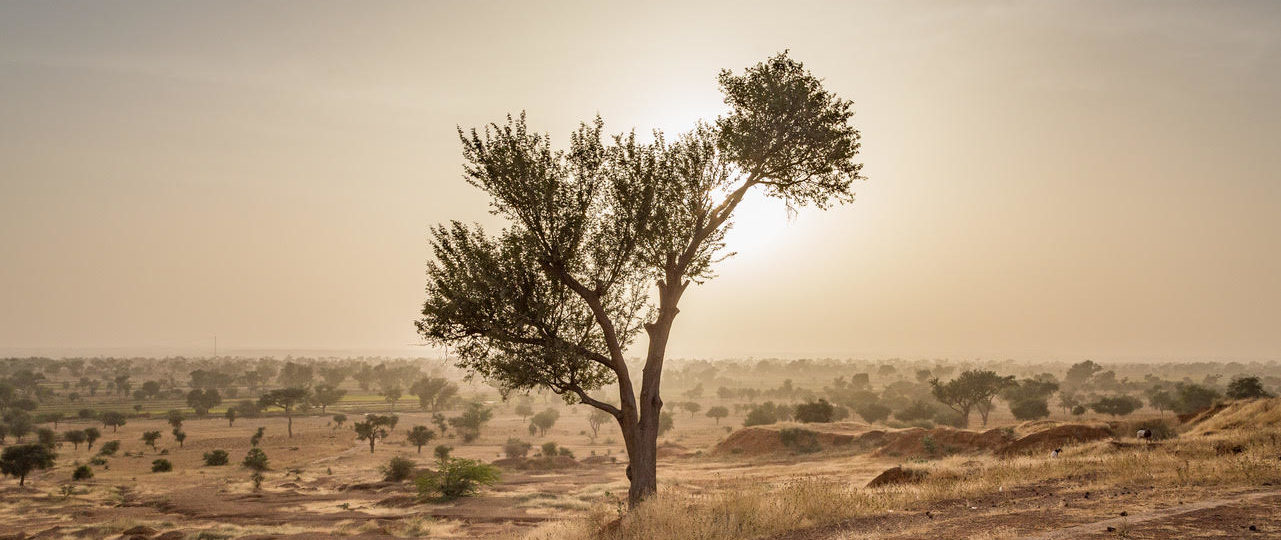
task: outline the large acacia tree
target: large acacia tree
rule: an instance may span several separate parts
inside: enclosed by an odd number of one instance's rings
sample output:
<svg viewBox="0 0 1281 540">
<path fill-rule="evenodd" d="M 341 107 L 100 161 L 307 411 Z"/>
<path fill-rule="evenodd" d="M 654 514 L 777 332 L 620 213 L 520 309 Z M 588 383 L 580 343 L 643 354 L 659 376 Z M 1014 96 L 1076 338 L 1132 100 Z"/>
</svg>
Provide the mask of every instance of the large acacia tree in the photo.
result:
<svg viewBox="0 0 1281 540">
<path fill-rule="evenodd" d="M 546 387 L 572 401 L 585 403 L 608 413 L 619 423 L 628 454 L 631 504 L 656 491 L 656 445 L 663 402 L 659 395 L 665 354 L 679 302 L 689 285 L 713 278 L 713 265 L 724 256 L 724 239 L 736 208 L 750 190 L 784 200 L 790 209 L 806 206 L 824 208 L 852 200 L 851 183 L 860 178 L 859 132 L 851 126 L 852 103 L 829 92 L 803 65 L 783 53 L 738 73 L 725 70 L 718 77 L 730 112 L 672 140 L 655 131 L 654 142 L 640 142 L 633 132 L 606 138 L 600 118 L 572 132 L 567 150 L 554 150 L 547 136 L 527 130 L 524 115 L 468 133 L 460 129 L 466 180 L 491 195 L 492 211 L 510 224 L 493 235 L 478 226 L 454 222 L 433 228 L 426 303 L 417 330 L 430 341 L 453 348 L 460 366 L 497 384 L 506 392 Z M 635 377 L 624 356 L 643 331 L 648 341 L 637 395 Z M 617 400 L 594 397 L 590 392 L 617 382 Z"/>
</svg>

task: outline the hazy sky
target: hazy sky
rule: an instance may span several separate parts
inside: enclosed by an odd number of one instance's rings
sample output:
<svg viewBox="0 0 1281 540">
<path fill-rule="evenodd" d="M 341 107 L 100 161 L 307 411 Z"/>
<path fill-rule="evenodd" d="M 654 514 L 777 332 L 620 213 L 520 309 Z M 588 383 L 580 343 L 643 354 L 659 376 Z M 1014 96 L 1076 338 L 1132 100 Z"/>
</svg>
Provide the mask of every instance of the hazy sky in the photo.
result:
<svg viewBox="0 0 1281 540">
<path fill-rule="evenodd" d="M 670 352 L 681 356 L 856 355 L 971 358 L 1281 358 L 1281 3 L 1145 2 L 600 3 L 468 2 L 411 3 L 17 1 L 0 3 L 0 353 L 209 352 L 215 333 L 224 351 L 258 348 L 404 350 L 419 342 L 412 325 L 424 296 L 427 227 L 450 218 L 491 223 L 484 196 L 463 181 L 455 126 L 472 127 L 526 108 L 531 124 L 563 143 L 573 125 L 600 112 L 610 130 L 680 130 L 723 111 L 714 76 L 720 68 L 740 69 L 785 48 L 826 80 L 827 88 L 855 101 L 868 180 L 857 186 L 857 202 L 828 212 L 804 211 L 790 222 L 779 206 L 750 200 L 730 241 L 741 254 L 720 266 L 720 279 L 686 293 Z"/>
</svg>

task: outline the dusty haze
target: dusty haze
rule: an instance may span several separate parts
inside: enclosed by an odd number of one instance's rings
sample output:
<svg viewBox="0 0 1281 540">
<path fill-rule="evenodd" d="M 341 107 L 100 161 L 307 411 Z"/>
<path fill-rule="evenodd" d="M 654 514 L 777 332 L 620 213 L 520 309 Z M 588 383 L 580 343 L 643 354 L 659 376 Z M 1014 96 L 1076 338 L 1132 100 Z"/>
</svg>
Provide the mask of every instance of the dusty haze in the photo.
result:
<svg viewBox="0 0 1281 540">
<path fill-rule="evenodd" d="M 677 356 L 809 355 L 1276 359 L 1281 348 L 1281 152 L 1276 151 L 1281 127 L 1281 40 L 1278 4 L 1106 3 L 934 3 L 639 5 L 472 3 L 334 5 L 5 2 L 0 11 L 0 353 L 208 353 L 217 334 L 221 351 L 320 349 L 403 352 L 419 342 L 411 324 L 422 302 L 427 226 L 450 218 L 494 223 L 482 195 L 463 181 L 455 126 L 472 127 L 526 108 L 531 123 L 563 142 L 575 124 L 600 112 L 609 130 L 682 130 L 723 110 L 714 78 L 720 68 L 740 69 L 785 48 L 826 80 L 827 88 L 855 101 L 868 180 L 856 186 L 857 203 L 825 213 L 805 210 L 789 222 L 782 208 L 754 200 L 741 211 L 731 245 L 741 254 L 720 266 L 721 278 L 686 294 L 670 351 Z"/>
</svg>

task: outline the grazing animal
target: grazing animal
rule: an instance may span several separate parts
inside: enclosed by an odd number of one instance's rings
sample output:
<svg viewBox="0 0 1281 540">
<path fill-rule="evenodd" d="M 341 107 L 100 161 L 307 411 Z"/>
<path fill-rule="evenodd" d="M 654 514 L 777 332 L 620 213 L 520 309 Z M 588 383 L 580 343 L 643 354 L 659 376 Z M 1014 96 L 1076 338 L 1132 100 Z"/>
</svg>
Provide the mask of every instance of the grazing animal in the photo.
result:
<svg viewBox="0 0 1281 540">
<path fill-rule="evenodd" d="M 1057 448 L 1052 451 L 1050 458 L 1057 458 L 1061 452 L 1061 448 Z"/>
<path fill-rule="evenodd" d="M 1152 430 L 1148 429 L 1139 429 L 1136 433 L 1136 437 L 1139 439 L 1150 443 L 1153 434 Z"/>
</svg>

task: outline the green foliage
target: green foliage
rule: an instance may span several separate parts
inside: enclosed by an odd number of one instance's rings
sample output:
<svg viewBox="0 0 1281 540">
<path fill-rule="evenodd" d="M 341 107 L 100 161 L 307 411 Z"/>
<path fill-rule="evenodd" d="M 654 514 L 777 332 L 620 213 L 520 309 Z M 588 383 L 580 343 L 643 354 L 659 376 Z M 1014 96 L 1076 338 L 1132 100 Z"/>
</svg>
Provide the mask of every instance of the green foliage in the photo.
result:
<svg viewBox="0 0 1281 540">
<path fill-rule="evenodd" d="M 94 427 L 88 427 L 81 431 L 85 436 L 85 440 L 88 445 L 88 449 L 92 450 L 93 446 L 97 440 L 101 438 L 101 431 Z"/>
<path fill-rule="evenodd" d="M 106 456 L 113 456 L 119 449 L 121 445 L 120 441 L 116 440 L 112 440 L 103 444 L 100 448 L 98 454 Z"/>
<path fill-rule="evenodd" d="M 749 411 L 744 421 L 744 426 L 747 427 L 759 425 L 765 425 L 777 423 L 780 419 L 780 415 L 782 407 L 778 406 L 772 401 L 767 401 L 761 404 L 753 406 Z"/>
<path fill-rule="evenodd" d="M 160 431 L 145 431 L 142 436 L 141 439 L 146 445 L 151 447 L 153 451 L 157 449 L 156 444 L 161 437 L 162 436 Z"/>
<path fill-rule="evenodd" d="M 453 449 L 451 446 L 443 445 L 437 445 L 434 449 L 433 453 L 437 460 L 444 460 L 448 459 Z"/>
<path fill-rule="evenodd" d="M 248 468 L 254 471 L 259 472 L 265 471 L 269 469 L 269 459 L 265 452 L 261 449 L 256 447 L 250 449 L 241 463 L 242 467 Z"/>
<path fill-rule="evenodd" d="M 985 427 L 994 397 L 1011 385 L 1015 384 L 1013 375 L 1002 377 L 991 371 L 985 370 L 966 370 L 954 379 L 945 383 L 936 378 L 930 380 L 931 392 L 937 400 L 960 414 L 964 425 L 968 425 L 971 410 L 978 410 Z"/>
<path fill-rule="evenodd" d="M 203 461 L 206 466 L 222 466 L 228 464 L 229 460 L 229 454 L 225 450 L 219 449 L 215 449 L 203 454 Z"/>
<path fill-rule="evenodd" d="M 536 428 L 540 436 L 545 436 L 547 431 L 555 424 L 559 417 L 559 411 L 549 408 L 545 410 L 533 415 L 530 421 L 532 426 Z"/>
<path fill-rule="evenodd" d="M 83 443 L 87 440 L 87 436 L 83 430 L 69 430 L 64 432 L 63 439 L 68 442 L 72 443 L 74 448 L 78 449 L 79 444 Z"/>
<path fill-rule="evenodd" d="M 54 465 L 56 455 L 49 447 L 42 444 L 25 444 L 6 447 L 0 455 L 0 472 L 6 476 L 11 476 L 19 478 L 19 485 L 25 485 L 25 478 L 31 471 L 48 469 Z"/>
<path fill-rule="evenodd" d="M 710 418 L 714 419 L 718 426 L 720 419 L 728 417 L 729 413 L 729 408 L 722 406 L 713 406 L 706 411 L 705 415 Z"/>
<path fill-rule="evenodd" d="M 834 421 L 835 409 L 826 399 L 820 399 L 817 401 L 800 404 L 795 407 L 795 411 L 794 418 L 798 421 L 804 423 L 829 423 Z"/>
<path fill-rule="evenodd" d="M 1273 397 L 1271 393 L 1267 392 L 1264 388 L 1258 376 L 1241 376 L 1233 379 L 1227 389 L 1227 397 L 1234 399 L 1248 399 Z"/>
<path fill-rule="evenodd" d="M 347 391 L 328 384 L 322 384 L 316 386 L 311 397 L 313 405 L 320 406 L 323 414 L 327 407 L 339 403 Z"/>
<path fill-rule="evenodd" d="M 87 480 L 93 478 L 94 474 L 90 466 L 86 465 L 79 465 L 73 470 L 72 479 L 74 481 L 78 481 Z"/>
<path fill-rule="evenodd" d="M 532 447 L 531 443 L 515 438 L 509 438 L 502 448 L 507 458 L 524 458 Z"/>
<path fill-rule="evenodd" d="M 426 445 L 435 438 L 435 433 L 425 426 L 419 425 L 414 427 L 407 433 L 407 439 L 409 443 L 417 447 L 418 453 L 421 453 L 422 446 Z"/>
<path fill-rule="evenodd" d="M 104 427 L 111 427 L 114 433 L 119 427 L 126 424 L 126 419 L 124 414 L 118 412 L 110 411 L 102 413 L 99 419 L 103 423 Z"/>
<path fill-rule="evenodd" d="M 1101 397 L 1087 406 L 1096 413 L 1121 416 L 1127 415 L 1142 407 L 1142 402 L 1137 398 L 1130 396 L 1122 395 L 1121 396 Z"/>
<path fill-rule="evenodd" d="M 885 421 L 893 410 L 889 407 L 879 403 L 872 402 L 863 404 L 855 408 L 855 413 L 859 415 L 863 420 L 869 423 L 876 423 Z"/>
<path fill-rule="evenodd" d="M 421 377 L 409 387 L 409 393 L 418 397 L 420 408 L 434 412 L 446 408 L 457 395 L 458 391 L 458 386 L 447 379 L 442 377 Z"/>
<path fill-rule="evenodd" d="M 393 423 L 393 417 L 371 414 L 367 414 L 364 421 L 353 423 L 353 428 L 359 440 L 367 441 L 370 447 L 370 454 L 374 453 L 376 442 L 383 440 L 390 434 L 390 430 Z"/>
<path fill-rule="evenodd" d="M 438 470 L 421 475 L 415 481 L 420 497 L 424 499 L 438 498 L 448 500 L 475 495 L 482 486 L 493 485 L 501 478 L 497 468 L 474 460 L 457 458 L 443 458 L 438 464 Z"/>
<path fill-rule="evenodd" d="M 1196 384 L 1185 384 L 1181 383 L 1176 386 L 1176 403 L 1175 412 L 1182 414 L 1191 414 L 1212 407 L 1217 400 L 1221 397 L 1219 393 L 1211 388 Z"/>
<path fill-rule="evenodd" d="M 1009 404 L 1010 410 L 1016 419 L 1023 421 L 1032 420 L 1048 417 L 1050 413 L 1048 403 L 1043 399 L 1033 398 L 1029 398 Z"/>
<path fill-rule="evenodd" d="M 449 424 L 462 434 L 464 442 L 471 442 L 478 438 L 482 427 L 486 423 L 492 418 L 493 410 L 480 403 L 473 402 L 468 404 L 461 415 L 449 419 Z"/>
<path fill-rule="evenodd" d="M 414 461 L 400 456 L 397 456 L 390 459 L 388 463 L 382 469 L 384 476 L 384 480 L 394 482 L 401 482 L 410 478 L 416 465 Z"/>
<path fill-rule="evenodd" d="M 556 442 L 549 441 L 542 444 L 541 449 L 541 455 L 545 457 L 553 457 L 558 455 L 557 448 L 558 450 L 558 446 Z"/>
<path fill-rule="evenodd" d="M 928 455 L 933 456 L 935 455 L 938 449 L 937 444 L 934 438 L 930 435 L 925 435 L 921 441 L 922 447 Z"/>
<path fill-rule="evenodd" d="M 292 412 L 294 407 L 306 403 L 310 393 L 308 389 L 301 387 L 293 387 L 273 390 L 260 396 L 258 403 L 259 407 L 266 409 L 272 407 L 278 407 L 284 410 L 288 420 L 287 425 L 288 436 L 292 438 Z M 301 366 L 307 369 L 305 379 L 309 381 L 311 377 L 311 366 Z M 288 380 L 302 380 L 301 375 L 296 374 Z M 295 364 L 287 363 L 286 368 Z M 284 372 L 280 378 L 285 379 Z"/>
<path fill-rule="evenodd" d="M 935 407 L 923 401 L 917 400 L 906 407 L 894 413 L 894 417 L 898 420 L 905 422 L 910 422 L 933 419 L 937 412 Z"/>
<path fill-rule="evenodd" d="M 211 388 L 204 389 L 200 388 L 194 388 L 188 392 L 186 399 L 187 403 L 195 412 L 199 416 L 206 416 L 211 408 L 221 404 L 222 398 L 218 390 Z"/>
<path fill-rule="evenodd" d="M 818 441 L 816 432 L 802 428 L 786 428 L 779 431 L 779 436 L 780 440 L 784 446 L 798 453 L 813 453 L 822 449 Z"/>
<path fill-rule="evenodd" d="M 152 462 L 151 472 L 155 473 L 166 472 L 170 472 L 173 468 L 172 464 L 169 460 L 161 458 L 163 459 L 157 459 Z"/>
</svg>

